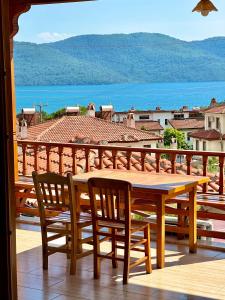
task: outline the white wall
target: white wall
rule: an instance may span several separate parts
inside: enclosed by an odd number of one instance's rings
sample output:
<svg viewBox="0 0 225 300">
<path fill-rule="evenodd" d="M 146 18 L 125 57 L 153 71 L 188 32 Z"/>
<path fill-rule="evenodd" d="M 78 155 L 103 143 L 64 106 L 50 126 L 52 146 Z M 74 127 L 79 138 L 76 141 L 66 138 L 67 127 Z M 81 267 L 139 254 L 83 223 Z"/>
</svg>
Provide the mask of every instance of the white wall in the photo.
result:
<svg viewBox="0 0 225 300">
<path fill-rule="evenodd" d="M 207 130 L 214 129 L 221 132 L 223 134 L 225 134 L 225 114 L 206 113 L 205 116 L 205 129 Z M 217 125 L 216 118 L 219 118 L 220 122 L 220 128 L 217 128 Z M 211 127 L 209 127 L 209 117 L 211 120 Z"/>
</svg>

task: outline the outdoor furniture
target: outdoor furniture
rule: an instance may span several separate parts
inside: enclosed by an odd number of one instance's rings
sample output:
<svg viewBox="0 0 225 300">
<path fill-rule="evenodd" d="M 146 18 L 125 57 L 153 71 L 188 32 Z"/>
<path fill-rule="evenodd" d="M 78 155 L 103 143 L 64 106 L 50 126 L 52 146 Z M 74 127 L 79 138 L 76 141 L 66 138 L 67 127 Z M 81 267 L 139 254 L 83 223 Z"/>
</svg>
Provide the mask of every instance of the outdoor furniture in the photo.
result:
<svg viewBox="0 0 225 300">
<path fill-rule="evenodd" d="M 65 177 L 52 173 L 47 173 L 38 175 L 35 171 L 32 173 L 38 204 L 40 217 L 42 240 L 43 269 L 48 269 L 48 256 L 57 252 L 66 253 L 68 258 L 71 260 L 70 267 L 70 274 L 75 274 L 76 270 L 76 259 L 93 253 L 93 250 L 79 253 L 78 252 L 79 247 L 84 243 L 92 242 L 92 237 L 82 239 L 82 235 L 81 231 L 83 228 L 91 225 L 91 216 L 80 214 L 78 218 L 77 215 L 74 187 L 71 173 Z M 64 245 L 60 246 L 49 245 L 49 243 L 63 237 L 67 240 Z M 58 215 L 50 217 L 46 214 L 46 210 L 56 211 Z"/>
<path fill-rule="evenodd" d="M 131 196 L 132 199 L 143 199 L 146 203 L 146 207 L 153 202 L 155 203 L 157 218 L 156 230 L 157 232 L 157 268 L 164 268 L 165 238 L 165 206 L 167 202 L 179 195 L 186 194 L 188 193 L 188 204 L 189 208 L 188 212 L 189 218 L 189 226 L 188 230 L 189 236 L 189 250 L 191 253 L 195 253 L 197 249 L 197 210 L 196 197 L 197 185 L 206 183 L 209 181 L 209 177 L 172 174 L 164 174 L 162 173 L 152 174 L 148 172 L 142 172 L 127 170 L 127 171 L 103 169 L 73 176 L 74 185 L 75 185 L 77 193 L 86 192 L 88 191 L 87 182 L 89 178 L 96 177 L 125 180 L 131 183 L 132 187 Z"/>
<path fill-rule="evenodd" d="M 128 283 L 129 270 L 134 267 L 145 262 L 146 269 L 146 273 L 151 273 L 152 269 L 151 266 L 150 243 L 150 226 L 148 222 L 131 220 L 131 193 L 132 187 L 129 182 L 120 180 L 99 178 L 90 178 L 88 181 L 89 194 L 90 198 L 93 230 L 94 254 L 94 278 L 99 278 L 100 270 L 100 258 L 104 258 L 111 259 L 113 267 L 117 268 L 117 261 L 121 261 L 124 263 L 123 274 L 123 284 Z M 100 250 L 100 236 L 111 237 L 112 251 L 106 254 L 102 254 Z M 131 263 L 130 261 L 130 252 L 131 250 L 144 252 L 144 256 Z M 133 239 L 133 234 L 142 231 L 144 232 L 144 237 Z M 120 248 L 124 249 L 124 257 L 117 256 L 117 249 Z M 96 201 L 100 202 L 100 209 Z M 137 247 L 144 245 L 144 248 Z M 95 197 L 100 197 L 100 201 Z"/>
</svg>

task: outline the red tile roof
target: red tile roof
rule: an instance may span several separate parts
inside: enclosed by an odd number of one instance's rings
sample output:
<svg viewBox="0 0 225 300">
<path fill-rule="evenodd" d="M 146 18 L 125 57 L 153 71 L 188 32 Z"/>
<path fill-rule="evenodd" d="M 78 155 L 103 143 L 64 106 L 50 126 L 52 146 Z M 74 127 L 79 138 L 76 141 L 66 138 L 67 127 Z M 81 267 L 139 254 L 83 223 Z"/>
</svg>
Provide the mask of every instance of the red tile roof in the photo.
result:
<svg viewBox="0 0 225 300">
<path fill-rule="evenodd" d="M 208 109 L 205 110 L 205 113 L 214 113 L 221 114 L 225 114 L 225 104 L 220 104 L 222 105 L 217 105 Z"/>
<path fill-rule="evenodd" d="M 163 128 L 158 121 L 136 121 L 135 124 L 136 128 L 140 130 L 144 130 L 142 129 L 144 126 L 145 130 L 150 131 L 158 131 L 163 130 Z"/>
<path fill-rule="evenodd" d="M 28 130 L 28 139 L 37 140 L 37 141 L 56 142 L 67 143 L 72 141 L 73 142 L 98 143 L 102 141 L 113 142 L 126 142 L 139 141 L 158 140 L 162 138 L 149 132 L 136 129 L 130 128 L 120 124 L 114 123 L 109 122 L 104 120 L 92 117 L 86 116 L 63 116 L 65 117 L 48 122 L 35 126 L 31 126 Z"/>
<path fill-rule="evenodd" d="M 211 130 L 202 130 L 196 131 L 190 134 L 191 137 L 200 139 L 211 140 L 219 140 L 221 137 L 220 133 L 217 130 L 213 129 Z M 223 141 L 225 139 L 225 135 L 223 135 L 222 137 Z"/>
<path fill-rule="evenodd" d="M 169 120 L 169 122 L 173 128 L 178 129 L 203 129 L 204 127 L 204 120 L 198 119 L 194 119 L 190 118 L 192 119 L 175 120 Z"/>
</svg>

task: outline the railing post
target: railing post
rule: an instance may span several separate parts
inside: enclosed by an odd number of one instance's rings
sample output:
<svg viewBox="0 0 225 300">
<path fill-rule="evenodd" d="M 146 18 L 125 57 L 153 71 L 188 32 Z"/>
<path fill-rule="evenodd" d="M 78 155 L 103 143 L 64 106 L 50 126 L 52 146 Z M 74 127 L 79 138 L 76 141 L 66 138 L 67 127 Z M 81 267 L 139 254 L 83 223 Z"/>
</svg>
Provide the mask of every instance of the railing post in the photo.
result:
<svg viewBox="0 0 225 300">
<path fill-rule="evenodd" d="M 192 155 L 186 155 L 186 159 L 187 169 L 187 175 L 190 175 L 191 173 L 191 167 Z"/>
<path fill-rule="evenodd" d="M 36 145 L 33 146 L 34 156 L 34 169 L 37 173 L 38 169 L 38 146 Z"/>
<path fill-rule="evenodd" d="M 219 160 L 219 194 L 223 194 L 224 192 L 224 157 L 221 157 L 220 155 Z"/>
<path fill-rule="evenodd" d="M 50 153 L 51 147 L 50 146 L 46 146 L 46 150 L 47 162 L 46 168 L 47 172 L 50 172 L 51 170 Z"/>
<path fill-rule="evenodd" d="M 23 168 L 22 172 L 23 176 L 26 176 L 27 174 L 27 158 L 26 156 L 27 144 L 22 144 L 22 148 L 23 160 Z"/>
<path fill-rule="evenodd" d="M 72 149 L 72 172 L 75 176 L 77 173 L 77 150 L 74 146 Z"/>
<path fill-rule="evenodd" d="M 127 155 L 127 170 L 130 170 L 131 168 L 131 151 L 128 150 L 126 153 Z"/>
<path fill-rule="evenodd" d="M 59 174 L 62 175 L 63 173 L 63 147 L 61 146 L 58 147 L 59 162 Z"/>
<path fill-rule="evenodd" d="M 112 155 L 113 169 L 117 169 L 117 150 L 112 150 Z"/>
<path fill-rule="evenodd" d="M 161 154 L 160 153 L 156 153 L 156 172 L 159 173 L 160 169 L 160 156 Z"/>
<path fill-rule="evenodd" d="M 89 159 L 90 149 L 85 148 L 85 152 L 86 166 L 86 172 L 89 172 L 90 170 L 90 163 Z"/>
<path fill-rule="evenodd" d="M 99 160 L 99 169 L 103 169 L 103 150 L 101 149 L 98 150 Z"/>
<path fill-rule="evenodd" d="M 203 156 L 203 176 L 207 176 L 207 170 L 208 156 Z M 206 184 L 203 184 L 203 193 L 207 193 L 208 189 L 208 183 L 204 183 Z"/>
<path fill-rule="evenodd" d="M 146 153 L 147 152 L 141 152 L 141 165 L 142 171 L 146 171 L 145 163 Z"/>
<path fill-rule="evenodd" d="M 176 173 L 176 163 L 175 165 L 176 161 L 176 153 L 172 153 L 170 154 L 171 166 L 171 173 L 174 174 Z"/>
</svg>

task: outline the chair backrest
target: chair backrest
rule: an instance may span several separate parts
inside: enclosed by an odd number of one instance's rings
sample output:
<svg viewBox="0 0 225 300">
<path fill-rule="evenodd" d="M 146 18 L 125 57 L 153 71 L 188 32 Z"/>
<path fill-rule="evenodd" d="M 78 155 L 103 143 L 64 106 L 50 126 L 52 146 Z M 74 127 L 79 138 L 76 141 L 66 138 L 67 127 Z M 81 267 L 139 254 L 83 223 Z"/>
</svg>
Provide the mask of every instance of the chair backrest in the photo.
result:
<svg viewBox="0 0 225 300">
<path fill-rule="evenodd" d="M 110 179 L 96 178 L 89 178 L 88 183 L 89 193 L 91 205 L 93 225 L 97 225 L 99 221 L 115 222 L 124 224 L 130 227 L 131 219 L 131 213 L 130 215 L 131 207 L 131 198 L 130 194 L 132 187 L 130 183 L 126 181 Z"/>
<path fill-rule="evenodd" d="M 39 209 L 41 219 L 44 223 L 46 216 L 46 209 L 59 211 L 70 211 L 71 217 L 71 222 L 76 216 L 76 211 L 75 192 L 73 184 L 72 174 L 67 174 L 67 178 L 57 174 L 48 172 L 43 174 L 38 174 L 34 171 L 32 174 L 36 193 Z"/>
</svg>

